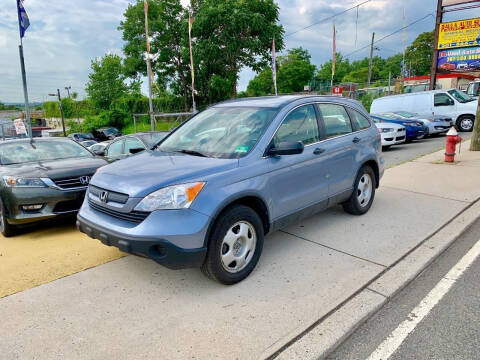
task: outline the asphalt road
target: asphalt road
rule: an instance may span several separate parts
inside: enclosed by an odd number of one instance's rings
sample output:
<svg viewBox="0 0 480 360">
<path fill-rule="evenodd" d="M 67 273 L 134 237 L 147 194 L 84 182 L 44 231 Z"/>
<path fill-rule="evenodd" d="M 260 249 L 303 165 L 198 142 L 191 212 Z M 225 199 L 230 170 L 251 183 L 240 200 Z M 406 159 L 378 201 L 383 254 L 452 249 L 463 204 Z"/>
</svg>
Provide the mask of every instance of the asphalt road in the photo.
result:
<svg viewBox="0 0 480 360">
<path fill-rule="evenodd" d="M 405 339 L 389 359 L 393 360 L 408 359 L 459 359 L 466 360 L 479 358 L 480 330 L 480 258 L 477 258 L 473 263 L 459 278 L 445 295 Z M 480 219 L 476 223 L 463 233 L 457 241 L 435 261 L 416 279 L 410 284 L 374 316 L 352 334 L 328 359 L 367 359 L 378 347 L 397 327 L 407 319 L 412 320 L 408 316 L 451 269 L 458 267 L 458 262 L 480 239 Z"/>
<path fill-rule="evenodd" d="M 410 143 L 393 146 L 383 152 L 386 163 L 386 168 L 388 168 L 403 163 L 403 162 L 412 160 L 424 155 L 440 150 L 445 147 L 446 139 L 445 135 L 440 135 L 440 136 L 425 138 L 427 139 L 416 140 Z M 463 140 L 467 140 L 471 138 L 472 133 L 459 133 Z M 458 151 L 458 145 L 457 147 L 457 153 Z"/>
</svg>

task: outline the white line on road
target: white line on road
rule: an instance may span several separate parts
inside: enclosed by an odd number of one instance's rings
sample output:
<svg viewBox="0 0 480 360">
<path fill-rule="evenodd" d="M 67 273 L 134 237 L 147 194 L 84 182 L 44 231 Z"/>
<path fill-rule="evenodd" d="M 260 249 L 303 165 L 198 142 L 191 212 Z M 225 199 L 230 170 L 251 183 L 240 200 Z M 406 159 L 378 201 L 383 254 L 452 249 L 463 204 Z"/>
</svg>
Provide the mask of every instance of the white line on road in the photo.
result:
<svg viewBox="0 0 480 360">
<path fill-rule="evenodd" d="M 415 328 L 429 313 L 451 288 L 458 279 L 465 271 L 476 259 L 480 254 L 480 239 L 462 258 L 458 263 L 453 266 L 450 270 L 437 284 L 430 292 L 412 311 L 408 316 L 407 320 L 401 323 L 377 348 L 369 357 L 368 360 L 387 360 L 400 346 L 407 337 Z"/>
</svg>

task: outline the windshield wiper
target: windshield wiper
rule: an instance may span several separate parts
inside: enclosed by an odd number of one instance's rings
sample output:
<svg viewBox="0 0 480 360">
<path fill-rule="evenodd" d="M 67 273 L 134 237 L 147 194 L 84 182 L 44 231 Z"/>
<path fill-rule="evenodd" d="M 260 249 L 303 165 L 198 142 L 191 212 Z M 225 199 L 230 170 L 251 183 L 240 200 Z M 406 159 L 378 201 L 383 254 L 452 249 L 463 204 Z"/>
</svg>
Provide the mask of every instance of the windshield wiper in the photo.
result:
<svg viewBox="0 0 480 360">
<path fill-rule="evenodd" d="M 197 151 L 193 150 L 182 149 L 180 150 L 173 150 L 173 152 L 183 153 L 186 154 L 195 156 L 204 157 L 208 157 L 207 155 Z"/>
</svg>

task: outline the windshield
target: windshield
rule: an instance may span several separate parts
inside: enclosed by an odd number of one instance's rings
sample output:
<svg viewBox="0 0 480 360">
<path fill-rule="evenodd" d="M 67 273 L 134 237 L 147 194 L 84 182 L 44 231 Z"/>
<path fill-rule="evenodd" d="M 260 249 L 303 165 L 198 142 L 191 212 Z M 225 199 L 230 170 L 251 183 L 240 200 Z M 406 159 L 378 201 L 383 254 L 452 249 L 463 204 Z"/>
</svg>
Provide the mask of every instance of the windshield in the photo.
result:
<svg viewBox="0 0 480 360">
<path fill-rule="evenodd" d="M 164 138 L 169 133 L 165 132 L 157 132 L 159 133 L 154 133 L 144 134 L 140 135 L 141 139 L 150 147 L 151 147 L 157 143 Z"/>
<path fill-rule="evenodd" d="M 478 82 L 474 83 L 470 83 L 468 86 L 467 93 L 469 96 L 479 96 L 480 94 L 480 90 L 479 92 L 480 87 L 480 83 Z"/>
<path fill-rule="evenodd" d="M 117 134 L 120 132 L 117 129 L 113 128 L 106 128 L 108 129 L 104 129 L 103 131 L 106 135 Z"/>
<path fill-rule="evenodd" d="M 454 90 L 449 90 L 448 93 L 461 103 L 466 103 L 472 101 L 474 101 L 475 100 L 462 91 Z"/>
<path fill-rule="evenodd" d="M 51 140 L 47 141 L 33 141 L 33 144 L 27 141 L 23 142 L 19 142 L 5 143 L 0 145 L 0 164 L 5 165 L 18 164 L 30 162 L 64 159 L 80 157 L 92 157 L 93 155 L 81 145 L 72 141 L 58 140 Z"/>
<path fill-rule="evenodd" d="M 237 107 L 213 107 L 200 113 L 187 122 L 162 142 L 158 148 L 162 151 L 170 151 L 189 152 L 193 155 L 226 158 L 239 158 L 244 156 L 251 151 L 275 115 L 278 110 L 269 108 Z"/>
<path fill-rule="evenodd" d="M 398 111 L 400 112 L 396 112 L 394 113 L 402 117 L 407 118 L 413 118 L 417 116 L 417 114 L 405 111 Z"/>
</svg>

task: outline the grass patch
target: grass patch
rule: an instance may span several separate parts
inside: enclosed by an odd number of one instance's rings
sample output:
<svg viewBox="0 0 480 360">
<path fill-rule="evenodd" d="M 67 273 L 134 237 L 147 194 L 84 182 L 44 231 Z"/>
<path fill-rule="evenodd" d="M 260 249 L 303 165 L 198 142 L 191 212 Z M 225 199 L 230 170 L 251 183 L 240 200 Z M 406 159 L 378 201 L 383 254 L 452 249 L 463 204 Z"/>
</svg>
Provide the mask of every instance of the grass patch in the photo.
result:
<svg viewBox="0 0 480 360">
<path fill-rule="evenodd" d="M 179 122 L 156 122 L 155 126 L 155 130 L 158 131 L 168 131 L 172 129 L 173 127 L 177 126 L 181 123 Z M 137 132 L 144 132 L 151 131 L 151 128 L 150 123 L 140 122 L 138 122 L 136 128 Z M 134 129 L 134 124 L 132 123 L 122 129 L 122 133 L 125 134 L 132 134 L 135 132 Z"/>
</svg>

